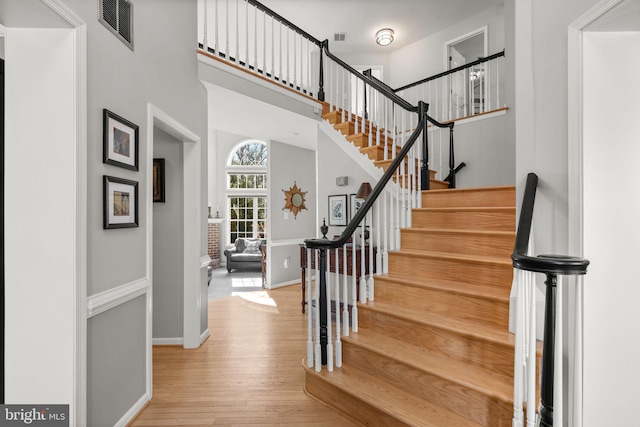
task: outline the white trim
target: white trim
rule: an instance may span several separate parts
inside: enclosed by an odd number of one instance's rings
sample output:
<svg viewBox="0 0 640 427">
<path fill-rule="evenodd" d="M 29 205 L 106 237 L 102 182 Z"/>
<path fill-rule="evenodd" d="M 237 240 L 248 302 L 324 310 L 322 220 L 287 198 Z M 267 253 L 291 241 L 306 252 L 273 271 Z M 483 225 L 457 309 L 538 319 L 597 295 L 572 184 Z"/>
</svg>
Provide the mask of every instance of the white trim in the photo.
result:
<svg viewBox="0 0 640 427">
<path fill-rule="evenodd" d="M 295 280 L 289 281 L 276 284 L 271 284 L 270 288 L 268 289 L 274 289 L 278 288 L 302 283 L 301 282 L 300 278 Z"/>
<path fill-rule="evenodd" d="M 92 295 L 86 299 L 86 317 L 87 319 L 109 310 L 129 301 L 148 292 L 149 290 L 149 282 L 147 278 L 142 278 L 132 282 Z"/>
<path fill-rule="evenodd" d="M 200 336 L 200 345 L 201 345 L 209 338 L 210 334 L 209 328 L 206 328 L 202 333 Z"/>
<path fill-rule="evenodd" d="M 568 87 L 568 160 L 567 168 L 568 172 L 568 249 L 570 254 L 583 255 L 584 231 L 584 214 L 583 133 L 584 122 L 583 113 L 583 33 L 587 26 L 625 0 L 603 0 L 569 25 L 568 30 L 568 71 L 567 75 Z M 583 310 L 582 286 L 580 281 L 580 289 L 576 291 L 573 305 L 569 307 L 569 317 L 577 319 L 574 325 L 569 322 L 568 336 L 575 336 L 575 341 L 573 345 L 573 358 L 572 363 L 574 367 L 569 373 L 568 420 L 571 426 L 582 427 L 584 411 L 583 381 L 584 375 L 583 369 L 584 363 L 583 347 L 584 339 L 584 330 L 581 323 Z"/>
<path fill-rule="evenodd" d="M 210 263 L 213 260 L 208 256 L 210 255 L 205 255 L 200 258 L 200 269 L 208 267 Z"/>
<path fill-rule="evenodd" d="M 201 195 L 202 179 L 201 162 L 203 145 L 199 136 L 153 104 L 147 103 L 147 171 L 151 172 L 154 146 L 154 126 L 166 132 L 182 142 L 183 156 L 183 189 L 184 193 L 183 212 L 184 251 L 183 256 L 183 347 L 188 348 L 197 348 L 200 344 L 200 316 L 202 309 L 201 284 L 200 276 L 203 259 L 200 254 L 202 208 L 204 204 Z M 153 294 L 153 210 L 152 201 L 149 197 L 147 201 L 146 230 L 146 242 L 147 254 L 146 269 L 150 284 L 146 302 L 147 306 L 146 344 L 147 348 L 146 361 L 146 379 L 147 395 L 152 398 L 153 392 L 152 350 Z M 152 194 L 152 180 L 147 178 L 147 193 Z"/>
<path fill-rule="evenodd" d="M 144 408 L 147 403 L 151 400 L 149 394 L 144 394 L 123 416 L 119 421 L 114 424 L 114 427 L 126 427 Z"/>
<path fill-rule="evenodd" d="M 317 109 L 321 108 L 321 102 L 308 97 L 286 88 L 281 83 L 270 80 L 265 80 L 252 73 L 241 70 L 221 60 L 216 60 L 211 58 L 204 54 L 197 54 L 198 61 L 215 68 L 241 78 L 268 89 L 296 100 Z M 205 51 L 199 50 L 201 52 Z"/>
<path fill-rule="evenodd" d="M 457 37 L 449 41 L 445 42 L 444 49 L 444 69 L 449 71 L 449 47 L 452 45 L 473 37 L 480 34 L 484 34 L 484 39 L 483 48 L 484 50 L 483 57 L 486 57 L 488 54 L 488 26 L 486 25 L 473 31 L 471 31 L 463 35 Z"/>
<path fill-rule="evenodd" d="M 176 337 L 174 338 L 153 338 L 151 343 L 155 346 L 160 345 L 183 345 L 183 341 L 182 337 Z"/>
<path fill-rule="evenodd" d="M 76 86 L 75 100 L 76 132 L 75 138 L 76 166 L 74 187 L 76 192 L 75 221 L 76 226 L 75 235 L 75 271 L 74 302 L 75 306 L 74 323 L 74 350 L 73 355 L 74 377 L 73 405 L 70 411 L 70 425 L 86 425 L 87 413 L 87 283 L 87 183 L 87 52 L 87 32 L 86 23 L 70 9 L 59 0 L 40 0 L 48 7 L 70 24 L 74 29 L 76 53 L 75 60 L 75 74 L 74 79 Z M 0 32 L 5 35 L 5 27 L 1 26 Z"/>
<path fill-rule="evenodd" d="M 0 24 L 0 37 L 4 37 L 6 34 L 6 27 L 4 25 Z"/>
</svg>

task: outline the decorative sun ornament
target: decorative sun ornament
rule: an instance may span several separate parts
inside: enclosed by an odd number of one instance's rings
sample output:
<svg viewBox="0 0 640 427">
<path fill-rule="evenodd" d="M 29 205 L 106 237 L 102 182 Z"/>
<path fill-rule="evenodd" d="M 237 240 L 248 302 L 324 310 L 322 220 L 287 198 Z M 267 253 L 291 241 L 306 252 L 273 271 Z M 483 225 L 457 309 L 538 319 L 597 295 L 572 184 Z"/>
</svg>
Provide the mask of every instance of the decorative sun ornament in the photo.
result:
<svg viewBox="0 0 640 427">
<path fill-rule="evenodd" d="M 305 204 L 305 195 L 309 192 L 304 192 L 299 188 L 298 188 L 296 183 L 294 180 L 294 186 L 289 189 L 291 190 L 282 190 L 285 194 L 285 205 L 283 209 L 288 209 L 294 214 L 294 218 L 296 217 L 298 212 L 299 212 L 303 209 L 307 210 Z"/>
</svg>

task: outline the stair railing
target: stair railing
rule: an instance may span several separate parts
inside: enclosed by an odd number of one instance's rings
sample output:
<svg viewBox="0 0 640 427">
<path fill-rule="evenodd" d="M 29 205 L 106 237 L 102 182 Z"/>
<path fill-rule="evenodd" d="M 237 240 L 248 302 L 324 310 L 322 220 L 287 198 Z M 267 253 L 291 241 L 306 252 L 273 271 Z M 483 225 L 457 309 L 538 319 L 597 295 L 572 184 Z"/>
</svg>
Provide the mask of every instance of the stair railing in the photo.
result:
<svg viewBox="0 0 640 427">
<path fill-rule="evenodd" d="M 501 75 L 506 75 L 504 69 L 504 60 L 505 54 L 504 50 L 499 52 L 458 67 L 437 74 L 393 90 L 411 103 L 419 100 L 425 100 L 430 105 L 431 115 L 443 123 L 476 115 L 484 114 L 505 108 L 504 99 L 500 97 L 504 90 L 504 83 L 501 79 Z"/>
<path fill-rule="evenodd" d="M 561 302 L 562 290 L 562 277 L 567 276 L 577 276 L 576 293 L 580 296 L 582 288 L 581 277 L 586 274 L 589 261 L 583 258 L 561 255 L 539 255 L 535 257 L 527 255 L 528 251 L 538 177 L 535 173 L 530 173 L 527 178 L 512 259 L 514 268 L 514 288 L 516 295 L 514 381 L 514 408 L 513 427 L 523 427 L 525 423 L 524 405 L 526 401 L 526 426 L 535 426 L 552 427 L 555 418 L 561 420 L 558 425 L 562 425 L 563 413 L 563 341 L 562 326 L 563 310 Z M 536 368 L 537 357 L 536 334 L 536 290 L 534 273 L 544 273 L 546 278 L 544 329 L 540 393 L 541 403 L 538 415 Z M 580 340 L 581 332 L 581 308 L 575 311 L 574 323 L 576 330 L 573 339 Z M 577 353 L 572 359 L 581 359 L 581 345 L 572 346 Z M 577 298 L 576 304 L 581 304 L 581 298 Z M 573 375 L 580 375 L 577 368 Z"/>
<path fill-rule="evenodd" d="M 453 124 L 442 124 L 427 115 L 428 104 L 422 101 L 409 103 L 381 81 L 359 72 L 331 53 L 328 41 L 321 42 L 255 0 L 199 0 L 198 6 L 203 16 L 198 30 L 201 48 L 208 56 L 228 62 L 307 95 L 317 94 L 317 98 L 328 103 L 330 111 L 340 116 L 340 122 L 347 122 L 360 137 L 360 146 L 371 152 L 382 151 L 386 170 L 362 203 L 338 240 L 310 239 L 305 242 L 307 268 L 306 305 L 310 308 L 307 350 L 307 363 L 319 371 L 325 364 L 329 370 L 341 365 L 341 337 L 358 330 L 357 301 L 364 303 L 374 298 L 374 275 L 388 272 L 388 252 L 400 248 L 400 229 L 411 226 L 411 209 L 421 207 L 421 191 L 430 187 L 429 128 L 448 128 L 450 133 L 451 155 L 450 163 L 453 164 Z M 345 223 L 347 209 L 343 200 L 329 212 Z M 332 303 L 336 314 L 335 335 L 332 331 Z M 421 144 L 414 144 L 421 135 Z M 455 186 L 455 179 L 451 179 L 450 186 Z M 213 42 L 210 46 L 211 31 Z"/>
</svg>

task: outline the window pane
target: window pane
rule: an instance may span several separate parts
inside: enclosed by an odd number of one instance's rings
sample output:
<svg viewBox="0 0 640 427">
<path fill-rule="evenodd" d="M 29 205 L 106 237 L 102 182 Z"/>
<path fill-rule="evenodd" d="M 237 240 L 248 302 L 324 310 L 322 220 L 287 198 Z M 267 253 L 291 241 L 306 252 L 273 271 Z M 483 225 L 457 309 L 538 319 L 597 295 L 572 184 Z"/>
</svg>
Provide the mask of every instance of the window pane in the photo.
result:
<svg viewBox="0 0 640 427">
<path fill-rule="evenodd" d="M 256 185 L 255 179 L 255 175 L 248 175 L 247 178 L 247 188 L 255 188 L 255 183 Z"/>
</svg>

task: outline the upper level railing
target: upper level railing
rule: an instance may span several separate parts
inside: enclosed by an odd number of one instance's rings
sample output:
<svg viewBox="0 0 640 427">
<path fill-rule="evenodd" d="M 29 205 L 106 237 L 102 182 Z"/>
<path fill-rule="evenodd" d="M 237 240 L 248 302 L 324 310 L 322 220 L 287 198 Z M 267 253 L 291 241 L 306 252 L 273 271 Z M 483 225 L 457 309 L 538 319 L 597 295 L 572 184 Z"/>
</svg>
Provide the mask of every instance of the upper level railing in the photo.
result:
<svg viewBox="0 0 640 427">
<path fill-rule="evenodd" d="M 516 305 L 514 379 L 514 410 L 513 427 L 521 427 L 525 425 L 524 408 L 526 401 L 526 425 L 535 425 L 539 415 L 541 426 L 549 427 L 553 425 L 554 418 L 562 420 L 563 403 L 563 339 L 561 322 L 556 323 L 556 314 L 564 311 L 560 298 L 563 292 L 556 292 L 562 284 L 562 276 L 582 276 L 586 274 L 589 263 L 586 259 L 562 255 L 550 255 L 528 256 L 528 252 L 538 178 L 534 173 L 530 173 L 527 179 L 512 259 L 515 270 L 514 283 L 517 298 Z M 536 288 L 533 273 L 542 273 L 546 275 L 546 289 L 544 331 L 544 340 L 540 389 L 541 405 L 539 414 L 536 413 L 537 404 L 536 349 Z M 581 335 L 582 321 L 578 313 L 574 322 L 577 337 Z M 576 286 L 581 293 L 582 282 L 578 280 Z M 580 353 L 580 346 L 569 346 Z M 579 297 L 574 304 L 582 304 Z M 576 360 L 575 354 L 569 359 Z"/>
<path fill-rule="evenodd" d="M 429 103 L 432 116 L 442 122 L 483 114 L 502 109 L 506 107 L 504 96 L 505 91 L 503 77 L 505 75 L 504 64 L 505 51 L 502 51 L 466 64 L 420 80 L 393 90 L 411 103 L 421 99 Z"/>
</svg>

